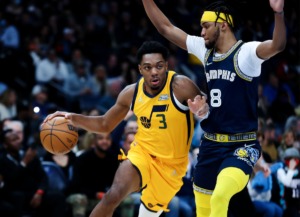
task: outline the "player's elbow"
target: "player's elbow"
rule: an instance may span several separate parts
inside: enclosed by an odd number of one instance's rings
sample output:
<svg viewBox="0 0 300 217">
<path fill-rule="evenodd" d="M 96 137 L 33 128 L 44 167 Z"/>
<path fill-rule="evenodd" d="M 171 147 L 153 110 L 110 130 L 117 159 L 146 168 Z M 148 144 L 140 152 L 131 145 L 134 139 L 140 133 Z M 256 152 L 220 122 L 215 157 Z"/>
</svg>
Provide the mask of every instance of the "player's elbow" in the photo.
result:
<svg viewBox="0 0 300 217">
<path fill-rule="evenodd" d="M 279 45 L 277 51 L 278 49 L 278 53 L 279 52 L 285 51 L 284 50 L 286 46 L 286 41 L 284 42 Z"/>
</svg>

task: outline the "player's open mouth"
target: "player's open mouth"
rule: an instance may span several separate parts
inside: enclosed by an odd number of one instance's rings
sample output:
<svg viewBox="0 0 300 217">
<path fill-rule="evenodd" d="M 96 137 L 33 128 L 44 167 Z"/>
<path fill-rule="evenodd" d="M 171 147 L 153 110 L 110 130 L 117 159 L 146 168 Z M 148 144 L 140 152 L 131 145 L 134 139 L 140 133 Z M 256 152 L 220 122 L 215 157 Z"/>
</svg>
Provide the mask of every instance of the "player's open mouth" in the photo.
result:
<svg viewBox="0 0 300 217">
<path fill-rule="evenodd" d="M 159 79 L 153 79 L 151 82 L 152 84 L 156 86 L 157 85 L 159 84 Z"/>
</svg>

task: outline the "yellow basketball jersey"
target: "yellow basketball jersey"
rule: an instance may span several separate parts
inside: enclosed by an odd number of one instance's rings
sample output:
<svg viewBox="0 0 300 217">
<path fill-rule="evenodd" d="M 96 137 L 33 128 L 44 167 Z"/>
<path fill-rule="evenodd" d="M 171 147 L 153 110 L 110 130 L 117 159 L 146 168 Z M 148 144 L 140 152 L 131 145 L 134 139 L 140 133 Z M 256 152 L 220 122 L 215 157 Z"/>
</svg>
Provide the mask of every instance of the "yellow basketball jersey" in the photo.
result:
<svg viewBox="0 0 300 217">
<path fill-rule="evenodd" d="M 152 96 L 145 92 L 143 87 L 144 83 L 144 79 L 142 78 L 138 81 L 135 92 L 131 108 L 137 117 L 138 125 L 138 129 L 133 145 L 138 145 L 151 155 L 162 158 L 171 159 L 176 159 L 186 157 L 189 151 L 194 130 L 194 119 L 193 114 L 189 111 L 187 106 L 182 105 L 174 96 L 171 84 L 172 79 L 174 78 L 175 72 L 171 71 L 167 71 L 167 80 L 162 90 L 157 95 Z"/>
</svg>

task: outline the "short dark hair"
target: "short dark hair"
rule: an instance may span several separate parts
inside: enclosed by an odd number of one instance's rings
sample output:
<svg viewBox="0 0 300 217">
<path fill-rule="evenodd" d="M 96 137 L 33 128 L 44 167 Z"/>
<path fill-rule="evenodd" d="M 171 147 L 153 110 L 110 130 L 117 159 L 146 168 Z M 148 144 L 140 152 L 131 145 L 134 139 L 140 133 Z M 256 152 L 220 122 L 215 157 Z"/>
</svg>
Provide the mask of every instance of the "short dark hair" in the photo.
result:
<svg viewBox="0 0 300 217">
<path fill-rule="evenodd" d="M 153 53 L 158 53 L 162 55 L 165 61 L 169 56 L 169 52 L 167 48 L 159 42 L 155 41 L 145 41 L 138 50 L 137 53 L 137 59 L 138 63 L 140 63 L 142 59 L 143 55 Z"/>
</svg>

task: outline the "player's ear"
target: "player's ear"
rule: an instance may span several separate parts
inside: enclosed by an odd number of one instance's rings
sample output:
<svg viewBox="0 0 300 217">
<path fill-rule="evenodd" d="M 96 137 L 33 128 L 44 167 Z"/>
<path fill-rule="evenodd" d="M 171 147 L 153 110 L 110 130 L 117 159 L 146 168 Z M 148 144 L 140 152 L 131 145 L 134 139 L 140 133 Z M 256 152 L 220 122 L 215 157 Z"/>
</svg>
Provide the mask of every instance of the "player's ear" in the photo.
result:
<svg viewBox="0 0 300 217">
<path fill-rule="evenodd" d="M 223 31 L 227 28 L 229 28 L 229 24 L 226 22 L 222 22 L 220 26 L 222 31 Z"/>
<path fill-rule="evenodd" d="M 141 65 L 138 65 L 138 69 L 140 73 L 141 74 L 142 74 L 142 70 Z"/>
</svg>

